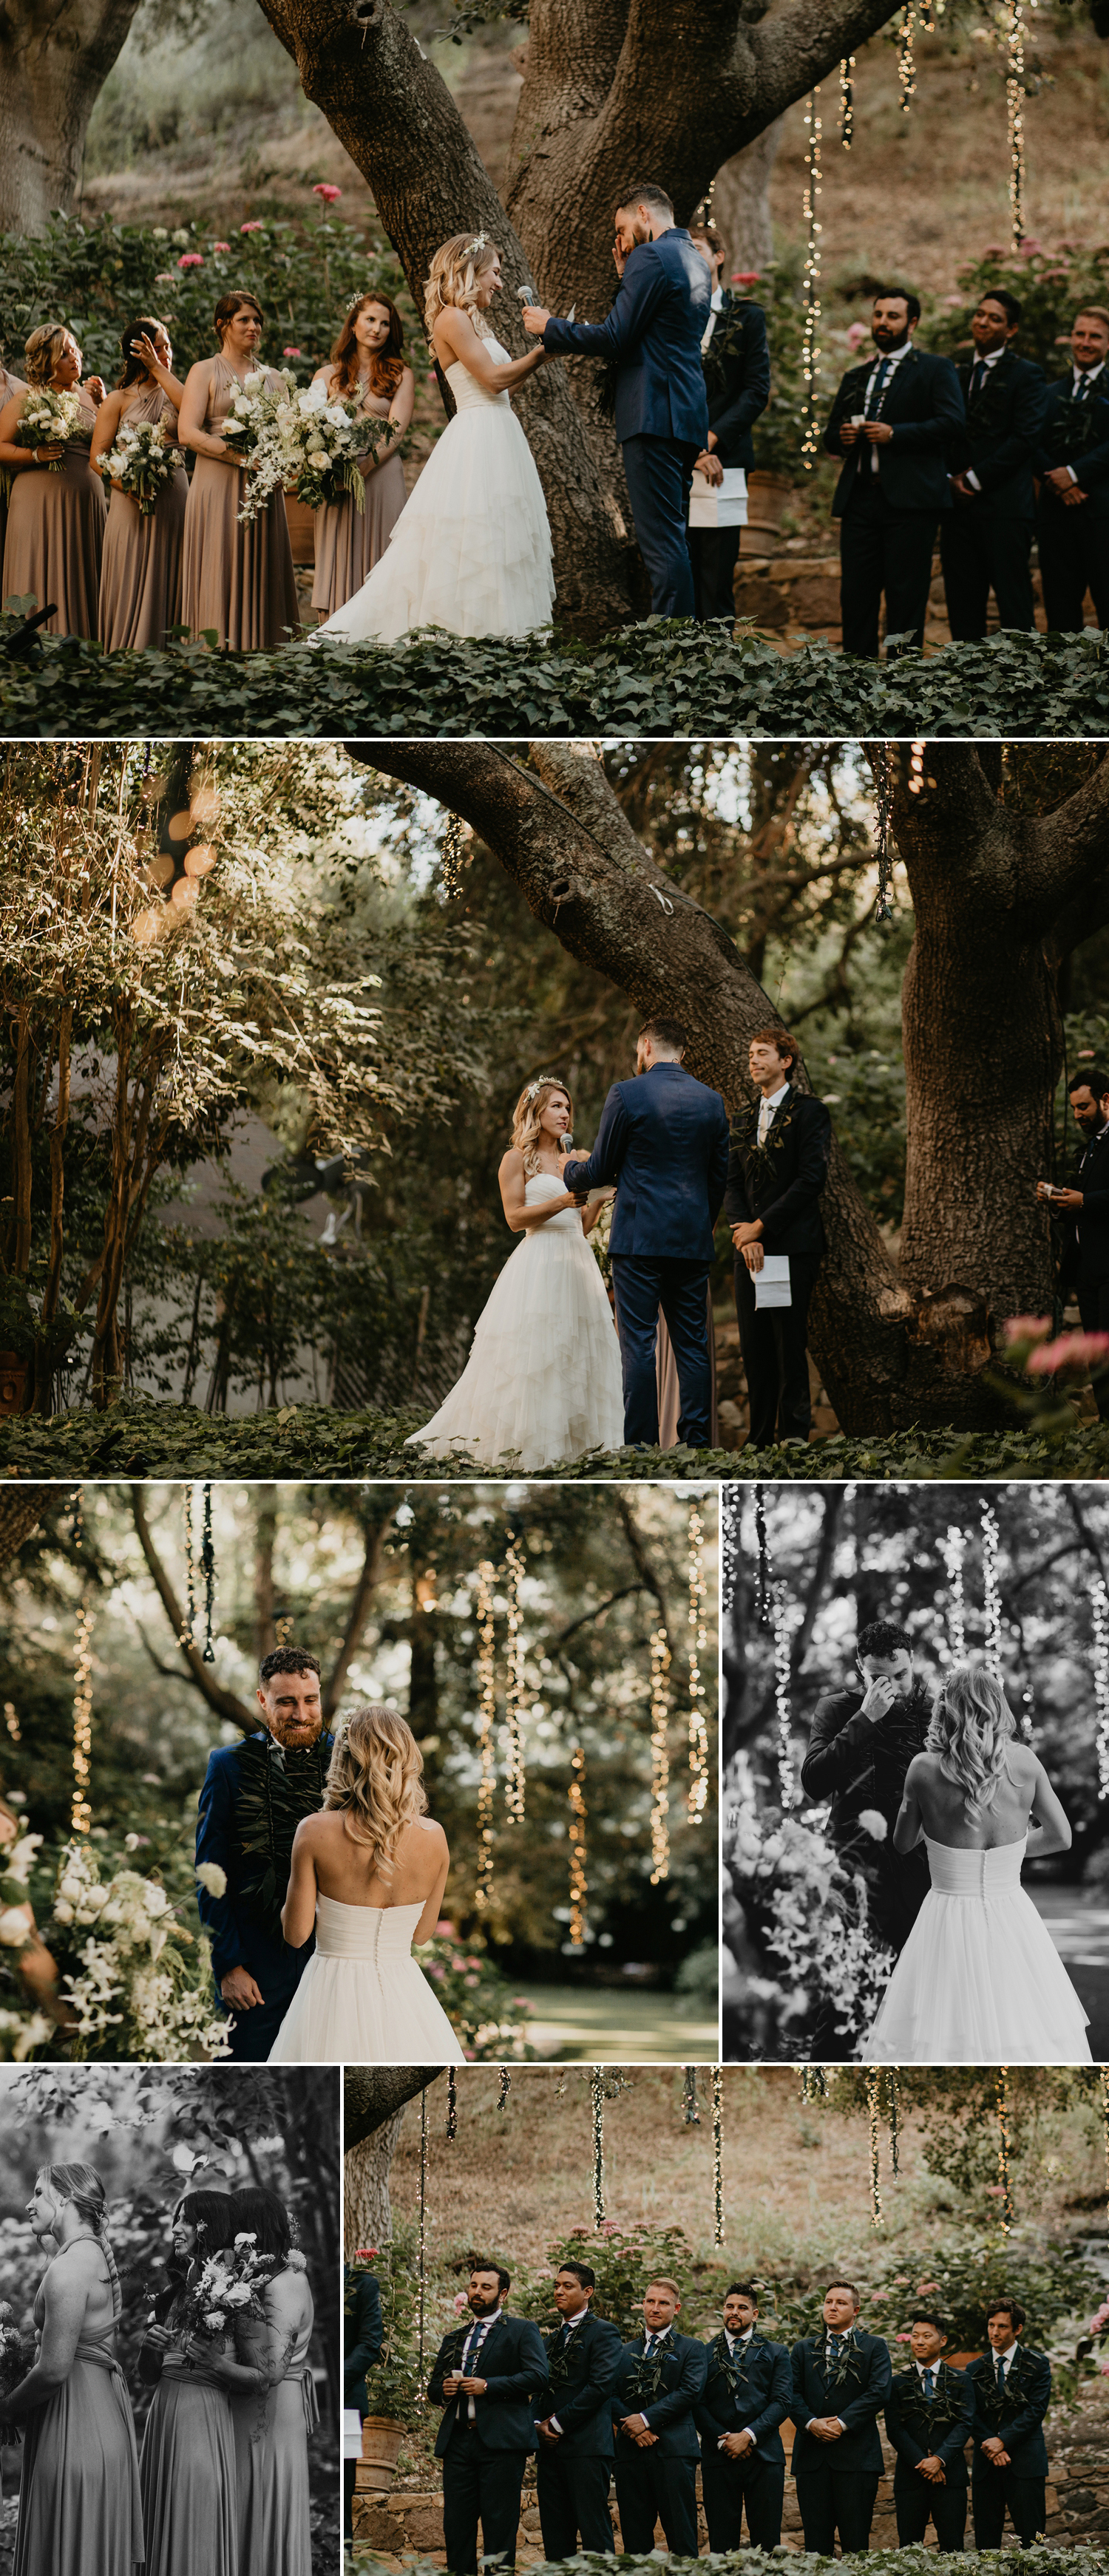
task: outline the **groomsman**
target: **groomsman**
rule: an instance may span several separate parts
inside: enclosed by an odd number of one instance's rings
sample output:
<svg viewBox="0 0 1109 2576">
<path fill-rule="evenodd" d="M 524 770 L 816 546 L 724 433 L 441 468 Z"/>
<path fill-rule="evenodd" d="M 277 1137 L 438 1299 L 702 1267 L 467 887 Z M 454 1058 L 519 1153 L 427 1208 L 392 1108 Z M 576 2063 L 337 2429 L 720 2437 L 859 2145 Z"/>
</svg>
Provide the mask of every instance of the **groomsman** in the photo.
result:
<svg viewBox="0 0 1109 2576">
<path fill-rule="evenodd" d="M 743 2546 L 742 2519 L 746 2507 L 749 2544 L 770 2553 L 780 2545 L 785 2477 L 785 2455 L 779 2427 L 791 2412 L 793 2385 L 789 2350 L 757 2332 L 758 2300 L 753 2283 L 731 2284 L 723 2302 L 723 2331 L 709 2342 L 705 2392 L 693 2411 L 701 2438 L 702 2492 L 711 2553 L 735 2552 Z"/>
<path fill-rule="evenodd" d="M 749 1043 L 749 1067 L 757 1103 L 741 1113 L 732 1136 L 723 1208 L 732 1230 L 736 1307 L 750 1406 L 749 1446 L 758 1450 L 780 1442 L 807 1446 L 812 1418 L 807 1359 L 807 1318 L 825 1241 L 818 1201 L 826 1183 L 831 1143 L 831 1115 L 820 1101 L 795 1086 L 799 1049 L 787 1031 L 777 1026 L 758 1030 Z M 767 1254 L 788 1256 L 790 1304 L 760 1308 L 756 1302 L 756 1281 Z"/>
<path fill-rule="evenodd" d="M 345 2296 L 343 2333 L 344 2409 L 356 2410 L 361 2423 L 372 2409 L 366 2387 L 366 2371 L 380 2359 L 383 2337 L 380 2284 L 373 2274 L 348 2265 L 344 2270 Z M 352 2531 L 352 2510 L 355 2487 L 356 2460 L 344 2460 L 345 2531 L 349 2539 Z"/>
<path fill-rule="evenodd" d="M 429 2399 L 445 2407 L 434 2446 L 443 2464 L 443 2528 L 446 2563 L 453 2576 L 477 2576 L 479 2522 L 484 2556 L 498 2556 L 504 2569 L 514 2566 L 526 2458 L 536 2448 L 535 2405 L 545 2405 L 548 2391 L 546 2356 L 537 2326 L 505 2315 L 503 2304 L 511 2279 L 505 2268 L 481 2258 L 472 2268 L 467 2295 L 473 2322 L 444 2337 L 429 2383 Z"/>
<path fill-rule="evenodd" d="M 792 2465 L 807 2551 L 833 2558 L 837 2528 L 843 2555 L 866 2551 L 883 2462 L 877 2420 L 890 2394 L 892 2371 L 887 2344 L 858 2327 L 859 2299 L 854 2286 L 838 2282 L 830 2285 L 823 2300 L 823 2331 L 798 2340 L 792 2351 L 794 2398 L 791 2411 L 796 2429 Z"/>
<path fill-rule="evenodd" d="M 1028 2547 L 1045 2534 L 1048 2457 L 1042 2426 L 1051 2397 L 1051 2368 L 1046 2356 L 1020 2344 L 1027 2316 L 1019 2303 L 1004 2297 L 996 2301 L 987 2314 L 988 2352 L 970 2364 L 966 2376 L 972 2393 L 974 2447 L 972 2501 L 975 2547 L 979 2550 L 1001 2550 L 1007 2508 L 1021 2546 Z"/>
<path fill-rule="evenodd" d="M 1045 1183 L 1037 1186 L 1037 1197 L 1064 1221 L 1064 1239 L 1058 1291 L 1064 1300 L 1076 1292 L 1083 1330 L 1090 1332 L 1109 1330 L 1109 1076 L 1095 1066 L 1069 1083 L 1070 1106 L 1085 1140 L 1075 1176 L 1078 1187 L 1055 1187 L 1048 1202 Z M 1100 1417 L 1105 1418 L 1109 1403 L 1109 1381 L 1095 1379 L 1094 1390 Z"/>
<path fill-rule="evenodd" d="M 608 2499 L 614 2450 L 611 2396 L 622 2345 L 617 2326 L 590 2313 L 596 2275 L 587 2263 L 575 2261 L 560 2265 L 554 2287 L 554 2303 L 563 2322 L 544 2336 L 551 2411 L 538 2421 L 537 2491 L 543 2542 L 548 2561 L 557 2562 L 575 2556 L 579 2547 L 586 2552 L 613 2553 L 615 2546 Z"/>
<path fill-rule="evenodd" d="M 1033 458 L 1042 432 L 1047 390 L 1040 367 L 1018 355 L 1014 346 L 1023 308 L 1015 297 L 1000 287 L 982 295 L 970 324 L 975 356 L 959 363 L 957 371 L 967 414 L 966 430 L 949 451 L 951 491 L 956 505 L 941 523 L 941 559 L 951 639 L 972 640 L 985 636 L 988 595 L 993 589 L 1001 628 L 1032 632 L 1035 626 L 1030 556 L 1035 517 Z"/>
<path fill-rule="evenodd" d="M 920 318 L 919 298 L 899 287 L 880 290 L 873 304 L 872 333 L 878 355 L 851 368 L 842 379 L 824 434 L 824 448 L 844 461 L 831 508 L 841 522 L 841 608 L 844 652 L 877 659 L 880 601 L 885 593 L 887 634 L 907 634 L 919 645 L 923 641 L 937 523 L 953 507 L 946 469 L 948 444 L 965 428 L 963 399 L 951 360 L 915 349 L 912 338 Z"/>
<path fill-rule="evenodd" d="M 1044 603 L 1049 631 L 1081 632 L 1086 591 L 1092 594 L 1099 629 L 1109 628 L 1109 309 L 1097 306 L 1079 311 L 1071 330 L 1071 376 L 1052 383 L 1047 390 L 1044 421 L 1036 461 L 1039 483 L 1037 530 Z"/>
<path fill-rule="evenodd" d="M 649 2281 L 643 2301 L 644 2332 L 620 2350 L 611 2401 L 616 2431 L 615 2480 L 624 2555 L 646 2556 L 653 2550 L 656 2521 L 661 2520 L 668 2549 L 676 2556 L 696 2558 L 698 2551 L 695 2473 L 700 2455 L 693 2409 L 704 2390 L 708 2358 L 703 2344 L 675 2330 L 681 2295 L 672 2279 Z"/>
<path fill-rule="evenodd" d="M 771 378 L 766 322 L 762 307 L 752 300 L 735 298 L 722 281 L 727 247 L 711 222 L 691 227 L 691 243 L 707 264 L 712 281 L 712 304 L 701 345 L 708 403 L 709 433 L 695 470 L 711 484 L 715 497 L 715 524 L 698 524 L 691 511 L 688 542 L 695 587 L 697 621 L 724 619 L 735 622 L 734 579 L 746 509 L 745 478 L 755 461 L 751 426 L 768 407 Z M 694 483 L 695 496 L 704 487 Z"/>
<path fill-rule="evenodd" d="M 973 2421 L 973 2398 L 967 2378 L 941 2359 L 948 2336 L 942 2322 L 933 2312 L 919 2311 L 913 2318 L 910 2336 L 911 2362 L 894 2376 L 885 2411 L 886 2433 L 897 2455 L 894 2477 L 894 2500 L 899 2547 L 924 2543 L 929 2517 L 934 2521 L 937 2545 L 940 2551 L 960 2553 L 964 2550 L 968 2481 L 965 2452 Z"/>
</svg>

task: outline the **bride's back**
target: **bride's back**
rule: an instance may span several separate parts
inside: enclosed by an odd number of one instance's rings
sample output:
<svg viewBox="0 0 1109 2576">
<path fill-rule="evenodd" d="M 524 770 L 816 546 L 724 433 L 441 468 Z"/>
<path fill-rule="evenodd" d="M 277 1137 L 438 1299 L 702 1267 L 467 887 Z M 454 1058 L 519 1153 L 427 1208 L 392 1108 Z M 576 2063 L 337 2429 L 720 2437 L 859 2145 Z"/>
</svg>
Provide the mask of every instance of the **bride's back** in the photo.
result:
<svg viewBox="0 0 1109 2576">
<path fill-rule="evenodd" d="M 911 1781 L 918 1803 L 925 1835 L 932 1841 L 957 1850 L 990 1850 L 1022 1840 L 1028 1828 L 1040 1767 L 1037 1756 L 1025 1745 L 1014 1741 L 1006 1746 L 996 1787 L 989 1803 L 974 1807 L 962 1785 L 942 1773 L 939 1753 L 928 1749 L 916 1757 L 911 1767 Z"/>
<path fill-rule="evenodd" d="M 423 1816 L 402 1827 L 396 1841 L 391 1873 L 378 1867 L 375 1854 L 347 1832 L 343 1810 L 324 1811 L 312 1819 L 306 1835 L 321 1895 L 350 1906 L 387 1908 L 425 1902 L 443 1874 L 448 1852 L 442 1826 Z"/>
</svg>

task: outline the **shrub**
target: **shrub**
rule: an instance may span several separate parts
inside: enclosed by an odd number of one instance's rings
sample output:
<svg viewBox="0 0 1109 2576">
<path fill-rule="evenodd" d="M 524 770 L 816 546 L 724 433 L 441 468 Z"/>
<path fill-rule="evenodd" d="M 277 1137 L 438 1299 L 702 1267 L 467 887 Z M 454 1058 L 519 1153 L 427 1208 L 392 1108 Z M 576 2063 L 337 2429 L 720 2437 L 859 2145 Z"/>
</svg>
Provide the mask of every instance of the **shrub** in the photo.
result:
<svg viewBox="0 0 1109 2576">
<path fill-rule="evenodd" d="M 926 327 L 928 346 L 950 355 L 969 353 L 971 317 L 983 293 L 999 287 L 1012 293 L 1021 303 L 1022 315 L 1017 345 L 1021 355 L 1039 363 L 1050 378 L 1065 372 L 1069 361 L 1069 331 L 1075 314 L 1085 302 L 1109 306 L 1109 242 L 1090 249 L 1065 241 L 1054 252 L 1029 239 L 1019 251 L 986 252 L 957 270 L 960 293 L 929 314 Z"/>
</svg>

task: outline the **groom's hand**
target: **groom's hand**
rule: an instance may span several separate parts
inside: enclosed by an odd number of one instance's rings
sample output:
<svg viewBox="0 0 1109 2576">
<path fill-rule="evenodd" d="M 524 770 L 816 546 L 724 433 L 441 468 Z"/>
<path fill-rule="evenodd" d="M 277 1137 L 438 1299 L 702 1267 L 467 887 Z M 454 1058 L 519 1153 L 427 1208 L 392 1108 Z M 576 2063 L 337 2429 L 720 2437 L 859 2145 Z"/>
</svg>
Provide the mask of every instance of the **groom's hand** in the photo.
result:
<svg viewBox="0 0 1109 2576">
<path fill-rule="evenodd" d="M 864 1696 L 859 1713 L 866 1716 L 872 1723 L 877 1723 L 888 1714 L 897 1697 L 897 1692 L 893 1683 L 889 1678 L 878 1678 L 871 1682 Z"/>
<path fill-rule="evenodd" d="M 552 318 L 548 310 L 540 307 L 525 305 L 522 309 L 522 319 L 525 330 L 534 336 L 542 337 L 548 322 Z"/>
<path fill-rule="evenodd" d="M 241 1965 L 236 1965 L 221 1978 L 220 1990 L 223 2000 L 237 2012 L 246 2011 L 264 2003 L 264 1997 L 253 1976 Z"/>
</svg>

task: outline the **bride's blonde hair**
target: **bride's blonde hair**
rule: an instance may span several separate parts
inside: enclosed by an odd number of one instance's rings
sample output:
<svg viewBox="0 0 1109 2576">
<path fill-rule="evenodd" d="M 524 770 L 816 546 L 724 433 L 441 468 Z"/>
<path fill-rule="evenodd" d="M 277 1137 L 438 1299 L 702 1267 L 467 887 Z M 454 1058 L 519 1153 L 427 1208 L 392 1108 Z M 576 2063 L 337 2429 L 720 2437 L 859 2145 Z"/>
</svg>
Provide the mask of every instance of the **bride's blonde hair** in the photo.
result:
<svg viewBox="0 0 1109 2576">
<path fill-rule="evenodd" d="M 517 1102 L 513 1115 L 511 1146 L 523 1154 L 525 1175 L 532 1176 L 540 1169 L 539 1156 L 541 1140 L 540 1118 L 552 1094 L 561 1094 L 568 1102 L 571 1130 L 573 1123 L 573 1102 L 567 1086 L 556 1077 L 543 1077 L 524 1088 Z"/>
<path fill-rule="evenodd" d="M 483 317 L 476 300 L 477 281 L 499 256 L 499 247 L 479 234 L 476 238 L 459 233 L 442 245 L 433 256 L 425 290 L 424 322 L 430 340 L 436 322 L 446 308 L 455 307 L 468 313 L 476 328 L 482 328 Z"/>
<path fill-rule="evenodd" d="M 330 1761 L 323 1803 L 326 1810 L 343 1810 L 344 1831 L 368 1852 L 372 1871 L 388 1877 L 393 1872 L 396 1844 L 402 1832 L 428 1809 L 421 1750 L 409 1725 L 397 1712 L 379 1703 L 356 1706 L 339 1735 Z"/>
<path fill-rule="evenodd" d="M 983 1664 L 966 1663 L 956 1666 L 937 1694 L 926 1739 L 927 1749 L 938 1753 L 942 1775 L 961 1789 L 969 1816 L 973 1819 L 991 1806 L 1005 1771 L 1005 1748 L 1016 1733 L 1016 1722 L 999 1679 Z"/>
</svg>

